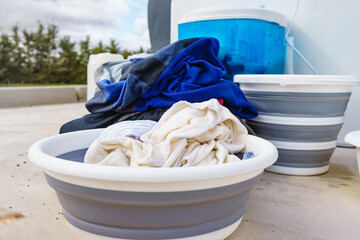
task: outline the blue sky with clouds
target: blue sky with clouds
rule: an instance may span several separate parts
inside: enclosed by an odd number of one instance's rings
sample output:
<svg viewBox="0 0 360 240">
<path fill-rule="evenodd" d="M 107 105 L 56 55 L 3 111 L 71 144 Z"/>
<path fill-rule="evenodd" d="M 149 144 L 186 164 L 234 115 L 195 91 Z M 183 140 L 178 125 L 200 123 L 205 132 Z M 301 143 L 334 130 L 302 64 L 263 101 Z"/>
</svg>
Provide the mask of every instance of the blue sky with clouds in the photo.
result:
<svg viewBox="0 0 360 240">
<path fill-rule="evenodd" d="M 17 24 L 22 29 L 26 29 L 32 31 L 37 29 L 38 21 L 45 25 L 49 23 L 56 24 L 59 28 L 59 35 L 69 35 L 73 41 L 78 41 L 90 35 L 91 43 L 94 45 L 101 41 L 107 44 L 111 38 L 115 39 L 123 49 L 138 50 L 141 46 L 145 49 L 149 49 L 150 45 L 147 22 L 147 0 L 10 0 L 0 0 L 0 32 L 9 32 L 12 27 Z"/>
</svg>

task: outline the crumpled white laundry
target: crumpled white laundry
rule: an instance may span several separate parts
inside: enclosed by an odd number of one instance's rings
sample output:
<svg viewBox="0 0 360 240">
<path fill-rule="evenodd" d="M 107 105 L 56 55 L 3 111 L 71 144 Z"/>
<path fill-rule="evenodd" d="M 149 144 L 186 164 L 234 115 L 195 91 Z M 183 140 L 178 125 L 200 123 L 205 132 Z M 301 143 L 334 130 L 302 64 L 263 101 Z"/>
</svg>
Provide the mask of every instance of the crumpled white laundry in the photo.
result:
<svg viewBox="0 0 360 240">
<path fill-rule="evenodd" d="M 150 120 L 135 120 L 133 121 L 124 121 L 111 125 L 105 129 L 100 135 L 90 146 L 86 153 L 84 162 L 89 163 L 98 163 L 106 165 L 113 165 L 128 166 L 129 162 L 121 157 L 119 158 L 113 153 L 109 155 L 109 151 L 116 151 L 117 146 L 115 142 L 122 141 L 132 141 L 129 139 L 140 140 L 140 136 L 152 129 L 157 122 Z M 112 146 L 112 141 L 116 145 Z"/>
<path fill-rule="evenodd" d="M 167 111 L 164 114 L 157 124 L 149 131 L 140 137 L 141 141 L 125 137 L 111 138 L 102 139 L 91 149 L 89 149 L 85 156 L 85 163 L 94 163 L 125 166 L 172 167 L 183 167 L 205 165 L 212 165 L 240 161 L 240 159 L 233 154 L 241 151 L 245 145 L 245 138 L 247 134 L 247 130 L 240 122 L 227 108 L 222 106 L 215 98 L 207 101 L 199 103 L 191 103 L 184 101 L 177 102 Z"/>
<path fill-rule="evenodd" d="M 125 121 L 119 122 L 108 127 L 100 134 L 99 139 L 109 138 L 120 137 L 128 137 L 139 140 L 141 136 L 153 128 L 157 122 L 150 120 L 136 120 L 132 121 Z"/>
</svg>

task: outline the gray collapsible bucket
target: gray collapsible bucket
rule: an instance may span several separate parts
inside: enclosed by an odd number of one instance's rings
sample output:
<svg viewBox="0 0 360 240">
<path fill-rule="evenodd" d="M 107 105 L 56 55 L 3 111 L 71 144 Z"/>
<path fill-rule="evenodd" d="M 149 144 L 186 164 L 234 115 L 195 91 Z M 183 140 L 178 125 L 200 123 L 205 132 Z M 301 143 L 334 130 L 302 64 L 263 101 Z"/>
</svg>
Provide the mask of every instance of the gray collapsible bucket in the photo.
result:
<svg viewBox="0 0 360 240">
<path fill-rule="evenodd" d="M 352 86 L 360 84 L 359 78 L 352 76 L 308 75 L 235 75 L 234 82 L 240 83 L 240 87 L 248 99 L 259 111 L 259 117 L 247 121 L 257 135 L 270 141 L 279 149 L 279 157 L 275 164 L 266 169 L 272 172 L 293 175 L 314 175 L 323 173 L 328 171 L 330 158 L 336 146 L 336 139 L 344 120 L 344 113 L 351 94 Z"/>
<path fill-rule="evenodd" d="M 112 166 L 83 163 L 84 154 L 89 146 L 100 134 L 102 129 L 73 132 L 59 135 L 43 139 L 32 145 L 29 151 L 29 157 L 32 162 L 44 169 L 48 184 L 55 189 L 64 213 L 64 217 L 72 228 L 79 230 L 88 234 L 120 239 L 202 239 L 223 239 L 230 235 L 239 225 L 245 211 L 245 206 L 251 190 L 259 181 L 265 168 L 271 166 L 276 160 L 278 156 L 275 146 L 268 141 L 254 136 L 247 136 L 245 151 L 254 151 L 256 156 L 250 159 L 226 164 L 182 168 L 178 167 L 170 168 L 130 167 Z"/>
</svg>

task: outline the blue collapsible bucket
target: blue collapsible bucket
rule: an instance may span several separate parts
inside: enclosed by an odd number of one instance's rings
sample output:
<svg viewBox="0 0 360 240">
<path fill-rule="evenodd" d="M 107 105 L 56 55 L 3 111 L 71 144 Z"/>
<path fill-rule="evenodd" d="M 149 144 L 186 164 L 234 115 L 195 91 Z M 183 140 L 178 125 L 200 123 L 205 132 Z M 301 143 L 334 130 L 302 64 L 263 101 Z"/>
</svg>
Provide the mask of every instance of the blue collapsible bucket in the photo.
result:
<svg viewBox="0 0 360 240">
<path fill-rule="evenodd" d="M 178 35 L 179 40 L 196 37 L 213 37 L 219 39 L 220 45 L 219 58 L 227 70 L 227 74 L 224 78 L 232 79 L 235 74 L 283 74 L 284 70 L 286 50 L 285 41 L 285 33 L 286 17 L 278 13 L 262 8 L 245 8 L 228 6 L 222 7 L 201 9 L 182 14 L 178 26 Z"/>
</svg>

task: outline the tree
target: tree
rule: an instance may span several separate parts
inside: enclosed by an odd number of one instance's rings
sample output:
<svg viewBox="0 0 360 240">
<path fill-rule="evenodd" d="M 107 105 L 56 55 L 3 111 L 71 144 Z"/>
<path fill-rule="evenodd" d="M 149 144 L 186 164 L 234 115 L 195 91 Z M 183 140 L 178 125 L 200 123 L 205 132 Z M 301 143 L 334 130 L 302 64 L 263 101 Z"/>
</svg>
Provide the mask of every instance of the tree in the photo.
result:
<svg viewBox="0 0 360 240">
<path fill-rule="evenodd" d="M 44 30 L 44 26 L 40 23 L 39 23 L 37 32 L 28 32 L 25 30 L 23 31 L 24 39 L 24 54 L 26 59 L 25 62 L 25 67 L 32 77 L 32 78 L 28 80 L 32 83 L 49 83 L 55 81 L 55 73 L 54 69 L 56 61 L 56 57 L 55 56 L 57 47 L 56 43 L 57 33 L 58 33 L 56 25 L 48 25 L 46 33 Z"/>
<path fill-rule="evenodd" d="M 25 61 L 24 52 L 22 45 L 21 38 L 20 38 L 18 26 L 14 26 L 12 29 L 12 34 L 11 38 L 12 44 L 12 50 L 11 52 L 9 66 L 8 70 L 12 80 L 14 80 L 18 83 L 22 83 L 26 81 L 27 76 L 27 72 L 24 66 Z"/>
<path fill-rule="evenodd" d="M 88 35 L 85 40 L 80 41 L 80 45 L 79 64 L 79 83 L 84 84 L 86 84 L 87 80 L 87 65 L 91 54 L 90 43 L 90 38 Z"/>
<path fill-rule="evenodd" d="M 126 60 L 128 57 L 129 56 L 133 54 L 133 53 L 125 49 L 125 51 L 124 49 L 121 53 Z"/>
<path fill-rule="evenodd" d="M 112 39 L 110 41 L 110 46 L 109 46 L 105 48 L 106 52 L 117 54 L 120 52 L 120 48 L 118 46 L 118 42 L 117 44 L 116 40 Z"/>
<path fill-rule="evenodd" d="M 60 50 L 59 55 L 60 55 L 57 61 L 57 69 L 56 67 L 57 74 L 57 78 L 56 82 L 59 83 L 79 83 L 80 79 L 79 80 L 80 72 L 81 72 L 79 68 L 80 64 L 77 52 L 75 50 L 75 42 L 71 42 L 70 37 L 66 36 L 61 39 L 59 44 Z"/>
<path fill-rule="evenodd" d="M 11 43 L 9 36 L 5 34 L 1 34 L 0 49 L 0 79 L 1 83 L 9 84 L 11 80 L 11 72 L 9 71 L 11 67 L 11 54 L 13 45 Z"/>
<path fill-rule="evenodd" d="M 78 43 L 73 41 L 67 36 L 59 38 L 57 26 L 50 24 L 45 27 L 39 21 L 37 31 L 19 30 L 18 26 L 14 26 L 11 34 L 0 33 L 0 84 L 47 84 L 51 83 L 80 84 L 86 84 L 87 78 L 87 66 L 90 55 L 107 52 L 116 54 L 121 53 L 126 58 L 130 55 L 145 52 L 142 47 L 137 51 L 121 50 L 117 41 L 111 38 L 108 46 L 104 45 L 101 41 L 94 47 L 91 47 L 89 35 Z"/>
<path fill-rule="evenodd" d="M 106 50 L 103 45 L 101 41 L 99 41 L 97 46 L 91 50 L 91 54 L 97 54 L 106 52 Z"/>
</svg>

